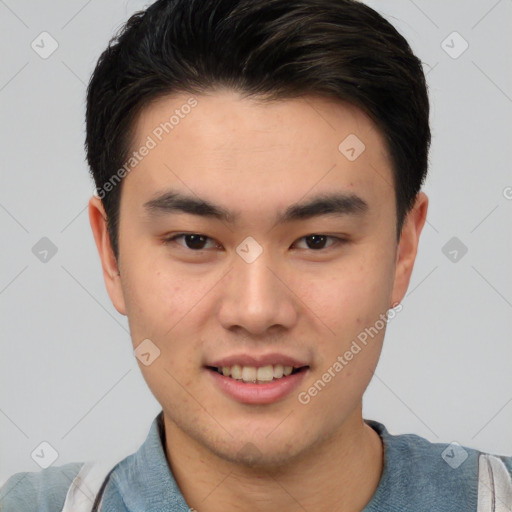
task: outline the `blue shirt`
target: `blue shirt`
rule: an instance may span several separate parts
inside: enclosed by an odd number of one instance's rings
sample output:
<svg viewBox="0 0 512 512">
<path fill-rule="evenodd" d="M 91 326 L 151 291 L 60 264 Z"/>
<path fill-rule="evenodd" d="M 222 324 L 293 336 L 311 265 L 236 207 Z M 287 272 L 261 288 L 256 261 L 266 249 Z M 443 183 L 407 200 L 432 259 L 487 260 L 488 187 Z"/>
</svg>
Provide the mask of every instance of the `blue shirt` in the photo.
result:
<svg viewBox="0 0 512 512">
<path fill-rule="evenodd" d="M 453 444 L 433 443 L 415 434 L 391 435 L 383 424 L 373 420 L 363 420 L 378 433 L 382 440 L 384 449 L 384 463 L 383 472 L 377 488 L 371 500 L 362 512 L 474 512 L 512 510 L 512 456 L 490 456 L 493 462 L 485 465 L 488 455 L 474 449 Z M 165 433 L 163 425 L 163 412 L 159 412 L 153 421 L 146 439 L 138 450 L 115 465 L 103 484 L 101 510 L 111 512 L 190 512 L 189 508 L 176 483 L 165 456 Z M 62 510 L 68 488 L 84 463 L 71 463 L 57 467 L 52 467 L 36 472 L 24 472 L 13 475 L 0 490 L 0 512 L 54 512 Z M 497 484 L 501 486 L 495 494 L 493 489 Z"/>
</svg>

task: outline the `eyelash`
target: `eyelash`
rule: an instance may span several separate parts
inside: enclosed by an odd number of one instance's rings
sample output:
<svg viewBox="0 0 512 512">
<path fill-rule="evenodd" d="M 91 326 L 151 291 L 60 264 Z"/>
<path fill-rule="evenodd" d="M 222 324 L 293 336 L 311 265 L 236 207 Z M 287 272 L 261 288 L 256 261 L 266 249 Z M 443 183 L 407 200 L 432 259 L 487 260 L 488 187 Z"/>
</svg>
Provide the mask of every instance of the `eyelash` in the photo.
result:
<svg viewBox="0 0 512 512">
<path fill-rule="evenodd" d="M 312 236 L 319 236 L 334 240 L 334 243 L 327 247 L 319 249 L 302 249 L 307 250 L 314 252 L 319 252 L 326 251 L 332 248 L 337 246 L 348 242 L 348 240 L 344 238 L 331 236 L 320 233 L 311 233 L 313 234 L 305 235 L 297 240 L 302 240 L 308 238 Z M 191 235 L 195 235 L 203 237 L 209 240 L 214 240 L 211 238 L 206 236 L 199 233 L 180 233 L 164 239 L 163 240 L 164 245 L 169 245 L 177 240 L 176 239 Z M 196 249 L 198 250 L 191 249 L 185 246 L 180 246 L 183 248 L 191 252 L 200 252 L 209 249 Z"/>
</svg>

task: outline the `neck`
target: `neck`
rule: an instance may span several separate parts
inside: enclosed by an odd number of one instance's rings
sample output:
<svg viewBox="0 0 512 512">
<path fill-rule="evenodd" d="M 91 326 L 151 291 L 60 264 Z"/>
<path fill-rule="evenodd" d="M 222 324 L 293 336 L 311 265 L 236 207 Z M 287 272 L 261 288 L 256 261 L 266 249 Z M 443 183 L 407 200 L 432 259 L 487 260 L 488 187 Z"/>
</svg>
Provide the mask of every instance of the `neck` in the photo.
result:
<svg viewBox="0 0 512 512">
<path fill-rule="evenodd" d="M 243 506 L 255 512 L 274 512 L 279 509 L 291 512 L 301 512 L 305 510 L 326 511 L 361 512 L 371 499 L 378 485 L 383 470 L 383 449 L 381 440 L 377 433 L 363 421 L 360 405 L 347 419 L 334 435 L 320 442 L 285 466 L 258 468 L 239 465 L 219 457 L 191 438 L 164 415 L 166 438 L 166 455 L 174 477 L 188 505 L 201 512 L 236 512 Z"/>
</svg>

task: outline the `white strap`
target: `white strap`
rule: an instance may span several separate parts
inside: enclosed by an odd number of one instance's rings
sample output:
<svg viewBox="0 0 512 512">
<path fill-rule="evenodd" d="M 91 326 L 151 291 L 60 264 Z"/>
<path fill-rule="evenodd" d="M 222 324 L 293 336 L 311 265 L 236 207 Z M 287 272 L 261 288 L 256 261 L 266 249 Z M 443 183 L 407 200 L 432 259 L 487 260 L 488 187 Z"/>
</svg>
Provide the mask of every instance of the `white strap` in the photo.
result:
<svg viewBox="0 0 512 512">
<path fill-rule="evenodd" d="M 489 454 L 481 453 L 479 456 L 478 498 L 478 505 L 477 512 L 510 512 L 512 504 L 512 481 L 511 476 L 506 466 L 500 458 Z"/>
<path fill-rule="evenodd" d="M 85 462 L 69 487 L 62 512 L 91 512 L 96 497 L 106 477 L 115 464 L 110 461 L 91 461 Z"/>
</svg>

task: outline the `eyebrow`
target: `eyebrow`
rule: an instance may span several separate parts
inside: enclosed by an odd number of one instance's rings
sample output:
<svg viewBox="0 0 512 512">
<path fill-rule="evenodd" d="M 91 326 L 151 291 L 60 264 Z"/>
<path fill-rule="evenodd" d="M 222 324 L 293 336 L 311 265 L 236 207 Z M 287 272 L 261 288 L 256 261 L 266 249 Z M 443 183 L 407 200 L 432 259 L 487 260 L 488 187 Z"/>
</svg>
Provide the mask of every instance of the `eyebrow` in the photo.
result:
<svg viewBox="0 0 512 512">
<path fill-rule="evenodd" d="M 285 211 L 277 216 L 276 223 L 287 223 L 299 220 L 305 220 L 321 216 L 331 215 L 329 216 L 363 215 L 369 210 L 369 204 L 359 196 L 353 193 L 324 193 L 306 201 L 290 205 Z M 210 201 L 178 192 L 173 190 L 169 190 L 144 203 L 143 207 L 149 217 L 161 216 L 176 213 L 184 213 L 202 217 L 216 219 L 231 224 L 235 223 L 240 215 Z"/>
</svg>

